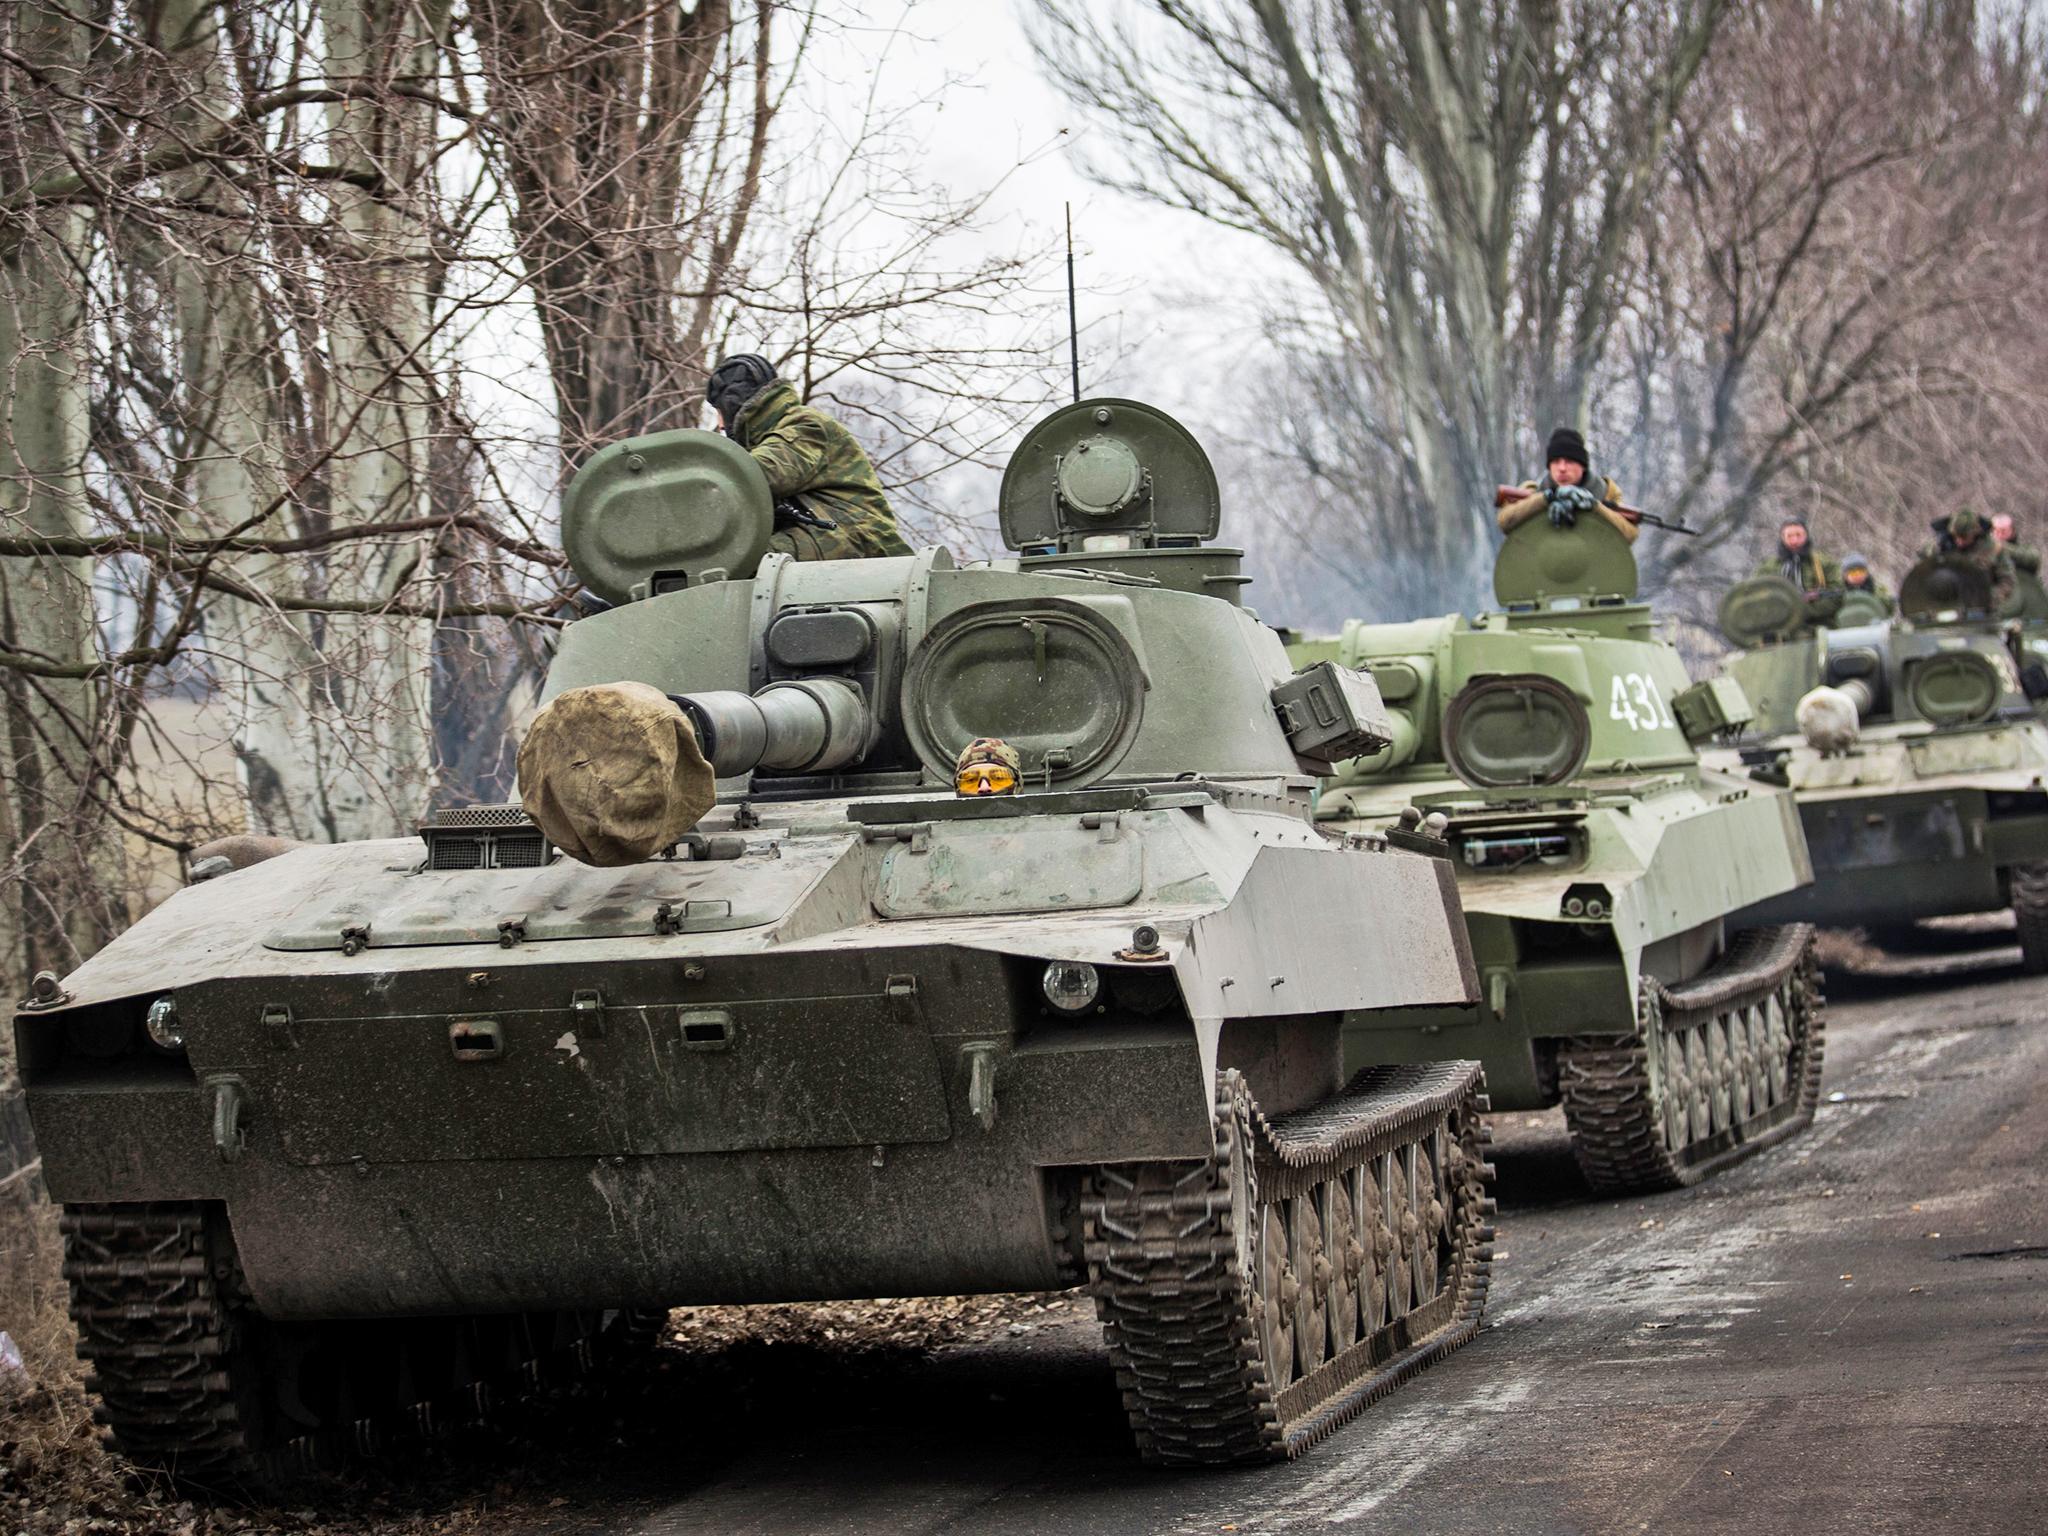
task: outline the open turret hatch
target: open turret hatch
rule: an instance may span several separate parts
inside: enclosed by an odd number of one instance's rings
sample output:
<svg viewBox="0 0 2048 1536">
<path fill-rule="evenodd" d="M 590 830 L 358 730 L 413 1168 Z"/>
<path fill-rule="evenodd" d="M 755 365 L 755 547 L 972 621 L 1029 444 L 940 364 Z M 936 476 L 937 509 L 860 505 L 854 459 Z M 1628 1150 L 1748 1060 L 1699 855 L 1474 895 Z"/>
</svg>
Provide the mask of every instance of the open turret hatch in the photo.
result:
<svg viewBox="0 0 2048 1536">
<path fill-rule="evenodd" d="M 603 600 L 616 604 L 713 579 L 750 579 L 767 550 L 774 519 L 774 501 L 764 473 L 744 448 L 718 433 L 682 428 L 610 444 L 593 455 L 573 477 L 562 501 L 562 543 L 574 571 Z"/>
<path fill-rule="evenodd" d="M 1220 529 L 1220 493 L 1214 469 L 1200 445 L 1171 415 L 1140 402 L 1108 397 L 1084 400 L 1056 411 L 1030 428 L 1006 467 L 999 495 L 999 518 L 1004 539 L 1027 567 L 1080 569 L 1098 578 L 1119 579 L 1231 599 L 1248 580 L 1240 573 L 1241 551 L 1210 545 Z"/>
<path fill-rule="evenodd" d="M 1731 644 L 1750 648 L 1797 636 L 1811 625 L 1804 594 L 1785 575 L 1769 573 L 1735 583 L 1722 598 L 1717 615 L 1719 630 Z"/>
<path fill-rule="evenodd" d="M 1546 605 L 1568 598 L 1584 602 L 1627 603 L 1636 598 L 1638 587 L 1637 567 L 1627 539 L 1602 516 L 1580 516 L 1571 527 L 1555 527 L 1542 516 L 1525 522 L 1509 533 L 1497 556 L 1494 577 L 1495 599 L 1508 608 Z"/>
<path fill-rule="evenodd" d="M 1952 619 L 1990 617 L 1993 607 L 1991 572 L 1984 566 L 1957 554 L 1927 556 L 1914 565 L 1901 584 L 1899 607 L 1901 616 L 1916 623 L 1940 622 Z"/>
</svg>

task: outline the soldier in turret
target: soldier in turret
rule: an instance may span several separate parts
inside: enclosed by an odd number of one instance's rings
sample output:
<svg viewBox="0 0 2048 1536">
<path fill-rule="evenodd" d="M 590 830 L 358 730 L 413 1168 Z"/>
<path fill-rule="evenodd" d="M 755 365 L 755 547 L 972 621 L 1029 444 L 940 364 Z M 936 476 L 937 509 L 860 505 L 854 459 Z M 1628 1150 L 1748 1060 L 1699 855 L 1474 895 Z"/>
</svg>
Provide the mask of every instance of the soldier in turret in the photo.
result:
<svg viewBox="0 0 2048 1536">
<path fill-rule="evenodd" d="M 1501 506 L 1496 519 L 1504 534 L 1540 515 L 1547 515 L 1553 527 L 1571 527 L 1580 515 L 1599 515 L 1616 528 L 1631 545 L 1641 532 L 1636 521 L 1622 512 L 1622 490 L 1614 480 L 1591 474 L 1589 453 L 1582 435 L 1570 426 L 1554 429 L 1546 445 L 1546 473 L 1543 479 L 1522 482 L 1526 496 Z"/>
<path fill-rule="evenodd" d="M 1844 592 L 1867 594 L 1882 604 L 1884 613 L 1888 616 L 1895 611 L 1895 598 L 1886 586 L 1874 575 L 1867 557 L 1857 551 L 1844 554 L 1840 567 Z"/>
<path fill-rule="evenodd" d="M 2038 547 L 2017 542 L 2015 517 L 2009 513 L 1997 513 L 1992 518 L 1993 534 L 2018 570 L 2038 575 L 2041 567 L 2042 556 Z"/>
<path fill-rule="evenodd" d="M 776 503 L 775 529 L 768 546 L 803 561 L 911 554 L 867 454 L 845 426 L 823 410 L 800 402 L 792 385 L 778 378 L 770 362 L 757 354 L 740 354 L 724 359 L 707 379 L 706 396 L 718 415 L 720 429 L 747 450 L 764 471 Z"/>
<path fill-rule="evenodd" d="M 1784 576 L 1805 596 L 1809 622 L 1824 623 L 1831 619 L 1842 601 L 1843 577 L 1840 565 L 1813 545 L 1805 517 L 1793 512 L 1780 520 L 1778 547 L 1758 563 L 1751 577 Z"/>
<path fill-rule="evenodd" d="M 1940 556 L 1959 557 L 1980 565 L 1990 574 L 1993 588 L 1992 601 L 1994 610 L 2004 607 L 2014 591 L 2016 574 L 2012 557 L 1992 532 L 1986 520 L 1973 509 L 1967 506 L 1930 523 L 1935 537 L 1922 551 L 1922 558 Z"/>
<path fill-rule="evenodd" d="M 1804 515 L 1793 513 L 1780 520 L 1778 548 L 1758 562 L 1751 576 L 1783 575 L 1811 599 L 1824 592 L 1843 588 L 1843 571 L 1841 565 L 1814 546 Z"/>
</svg>

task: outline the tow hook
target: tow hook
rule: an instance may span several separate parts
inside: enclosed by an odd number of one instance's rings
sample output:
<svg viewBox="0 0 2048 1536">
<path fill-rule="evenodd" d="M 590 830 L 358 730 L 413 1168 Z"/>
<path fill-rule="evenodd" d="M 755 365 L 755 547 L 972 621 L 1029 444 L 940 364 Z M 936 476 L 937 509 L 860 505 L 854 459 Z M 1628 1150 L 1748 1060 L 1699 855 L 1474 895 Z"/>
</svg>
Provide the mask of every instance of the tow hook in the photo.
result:
<svg viewBox="0 0 2048 1536">
<path fill-rule="evenodd" d="M 246 1149 L 247 1132 L 244 1123 L 244 1112 L 248 1102 L 248 1093 L 244 1081 L 237 1076 L 220 1076 L 207 1080 L 213 1094 L 213 1141 L 220 1159 L 227 1164 L 238 1160 Z"/>
</svg>

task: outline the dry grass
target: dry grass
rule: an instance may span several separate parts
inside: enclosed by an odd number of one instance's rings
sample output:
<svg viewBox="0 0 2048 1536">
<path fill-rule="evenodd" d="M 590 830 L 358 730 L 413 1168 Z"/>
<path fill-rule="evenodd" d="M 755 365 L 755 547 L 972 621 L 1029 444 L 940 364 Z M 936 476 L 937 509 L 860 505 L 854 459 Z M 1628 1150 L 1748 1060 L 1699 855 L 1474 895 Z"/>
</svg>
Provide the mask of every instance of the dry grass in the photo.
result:
<svg viewBox="0 0 2048 1536">
<path fill-rule="evenodd" d="M 15 1196 L 0 1204 L 0 1323 L 22 1351 L 23 1369 L 0 1377 L 0 1536 L 219 1536 L 288 1531 L 306 1536 L 478 1536 L 533 1527 L 491 1507 L 496 1490 L 459 1490 L 453 1500 L 439 1487 L 424 1489 L 417 1507 L 377 1507 L 390 1501 L 358 1488 L 307 1489 L 301 1507 L 286 1509 L 253 1504 L 197 1502 L 161 1476 L 139 1471 L 100 1444 L 66 1306 L 55 1210 L 45 1199 Z"/>
<path fill-rule="evenodd" d="M 107 1496 L 120 1491 L 96 1438 L 65 1303 L 54 1210 L 43 1200 L 16 1189 L 0 1205 L 0 1322 L 21 1353 L 23 1368 L 0 1375 L 0 1529 L 35 1533 L 64 1530 L 64 1520 L 114 1512 Z M 153 1529 L 115 1525 L 105 1529 Z"/>
<path fill-rule="evenodd" d="M 1878 970 L 1887 960 L 1886 951 L 1871 943 L 1863 930 L 1820 929 L 1816 934 L 1815 947 L 1816 955 L 1824 970 L 1855 973 Z"/>
</svg>

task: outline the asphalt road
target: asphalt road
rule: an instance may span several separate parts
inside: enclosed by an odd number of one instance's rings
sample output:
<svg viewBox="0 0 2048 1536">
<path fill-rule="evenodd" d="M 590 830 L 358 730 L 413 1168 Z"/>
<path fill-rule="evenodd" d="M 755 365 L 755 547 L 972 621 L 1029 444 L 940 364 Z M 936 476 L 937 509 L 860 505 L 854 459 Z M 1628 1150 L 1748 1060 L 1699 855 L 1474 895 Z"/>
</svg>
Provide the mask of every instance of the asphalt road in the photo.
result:
<svg viewBox="0 0 2048 1536">
<path fill-rule="evenodd" d="M 1511 1117 L 1497 1127 L 1502 1256 L 1484 1333 L 1295 1465 L 1235 1473 L 1159 1474 L 1134 1463 L 1091 1318 L 1074 1302 L 935 1351 L 853 1369 L 827 1346 L 777 1361 L 775 1388 L 716 1430 L 717 1445 L 676 1446 L 675 1483 L 649 1465 L 608 1514 L 583 1506 L 578 1526 L 628 1536 L 705 1532 L 1078 1533 L 1380 1531 L 1405 1533 L 2042 1532 L 2048 1524 L 2048 991 L 2016 970 L 2016 950 L 1912 957 L 1880 976 L 1833 984 L 1823 1104 L 1810 1132 L 1692 1191 L 1618 1203 L 1588 1199 L 1555 1116 Z"/>
</svg>

